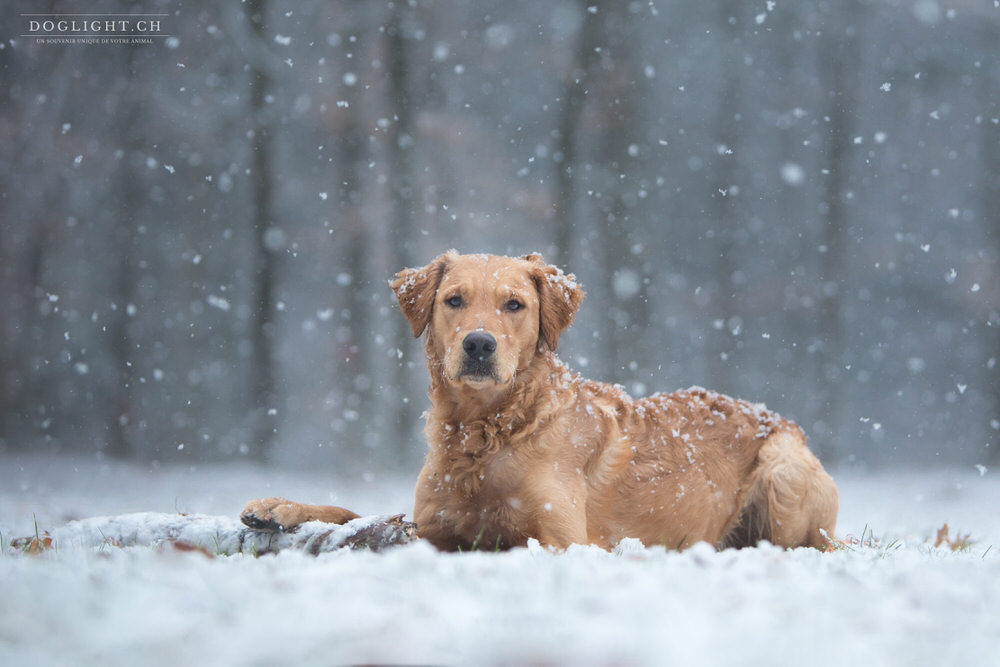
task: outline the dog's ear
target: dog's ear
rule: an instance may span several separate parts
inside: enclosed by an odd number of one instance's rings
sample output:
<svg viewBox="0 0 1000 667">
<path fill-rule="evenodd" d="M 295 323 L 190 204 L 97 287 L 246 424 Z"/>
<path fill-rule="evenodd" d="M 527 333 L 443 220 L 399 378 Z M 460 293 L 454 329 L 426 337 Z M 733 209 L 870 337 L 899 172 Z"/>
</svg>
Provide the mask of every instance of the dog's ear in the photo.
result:
<svg viewBox="0 0 1000 667">
<path fill-rule="evenodd" d="M 396 296 L 403 314 L 410 324 L 415 337 L 420 337 L 430 320 L 435 296 L 450 259 L 455 251 L 450 251 L 433 260 L 426 266 L 419 268 L 409 268 L 398 272 L 389 284 Z"/>
<path fill-rule="evenodd" d="M 558 268 L 545 263 L 540 254 L 529 254 L 520 258 L 532 264 L 532 276 L 539 294 L 540 312 L 539 340 L 551 350 L 556 349 L 560 335 L 572 322 L 585 293 L 573 274 L 568 275 Z"/>
</svg>

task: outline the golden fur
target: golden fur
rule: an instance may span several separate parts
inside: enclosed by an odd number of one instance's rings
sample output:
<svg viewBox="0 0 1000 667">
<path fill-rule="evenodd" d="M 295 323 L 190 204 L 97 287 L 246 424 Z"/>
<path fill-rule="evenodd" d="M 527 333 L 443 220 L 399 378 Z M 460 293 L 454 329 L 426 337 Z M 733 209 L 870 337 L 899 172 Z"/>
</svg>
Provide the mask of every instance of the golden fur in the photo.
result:
<svg viewBox="0 0 1000 667">
<path fill-rule="evenodd" d="M 837 515 L 837 487 L 807 446 L 801 428 L 762 407 L 699 388 L 634 399 L 615 386 L 584 379 L 571 371 L 554 355 L 560 334 L 571 323 L 584 294 L 573 278 L 534 255 L 517 258 L 449 252 L 422 268 L 402 270 L 390 284 L 416 337 L 424 334 L 431 381 L 426 433 L 430 449 L 416 485 L 414 515 L 420 536 L 442 550 L 507 548 L 524 545 L 530 537 L 560 549 L 576 542 L 609 548 L 626 536 L 640 539 L 645 544 L 681 548 L 702 540 L 722 548 L 752 545 L 763 538 L 782 546 L 825 546 L 824 532 L 832 537 Z M 268 508 L 259 505 L 250 514 L 257 517 Z"/>
</svg>

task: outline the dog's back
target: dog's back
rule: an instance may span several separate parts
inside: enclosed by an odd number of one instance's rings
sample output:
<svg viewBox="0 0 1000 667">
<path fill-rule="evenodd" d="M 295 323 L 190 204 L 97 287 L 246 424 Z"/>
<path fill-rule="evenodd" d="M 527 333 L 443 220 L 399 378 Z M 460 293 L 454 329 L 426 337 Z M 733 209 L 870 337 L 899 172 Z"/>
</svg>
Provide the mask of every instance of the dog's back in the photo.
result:
<svg viewBox="0 0 1000 667">
<path fill-rule="evenodd" d="M 811 527 L 833 532 L 836 514 L 836 488 L 807 447 L 800 427 L 761 406 L 698 388 L 633 400 L 623 395 L 615 396 L 601 430 L 608 430 L 607 451 L 617 453 L 599 458 L 589 479 L 592 501 L 588 505 L 588 530 L 591 540 L 609 546 L 624 537 L 636 537 L 649 544 L 680 548 L 702 540 L 721 547 L 752 546 L 762 539 L 793 546 L 822 546 L 822 535 Z M 798 505 L 789 494 L 806 498 L 818 494 L 821 506 L 834 508 L 801 528 L 786 515 L 798 513 Z M 788 489 L 778 478 L 792 481 L 810 479 L 802 488 Z M 604 404 L 609 390 L 597 384 L 596 401 Z"/>
</svg>

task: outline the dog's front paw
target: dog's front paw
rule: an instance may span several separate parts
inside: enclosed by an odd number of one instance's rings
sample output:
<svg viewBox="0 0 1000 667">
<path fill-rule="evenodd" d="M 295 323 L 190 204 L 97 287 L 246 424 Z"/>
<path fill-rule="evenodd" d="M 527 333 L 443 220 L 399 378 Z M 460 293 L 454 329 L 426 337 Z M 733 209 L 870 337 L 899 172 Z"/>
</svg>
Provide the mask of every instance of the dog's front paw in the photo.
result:
<svg viewBox="0 0 1000 667">
<path fill-rule="evenodd" d="M 271 498 L 257 499 L 250 502 L 242 510 L 240 518 L 245 525 L 255 530 L 274 532 L 280 532 L 292 530 L 304 521 L 298 515 L 298 504 L 279 497 Z"/>
</svg>

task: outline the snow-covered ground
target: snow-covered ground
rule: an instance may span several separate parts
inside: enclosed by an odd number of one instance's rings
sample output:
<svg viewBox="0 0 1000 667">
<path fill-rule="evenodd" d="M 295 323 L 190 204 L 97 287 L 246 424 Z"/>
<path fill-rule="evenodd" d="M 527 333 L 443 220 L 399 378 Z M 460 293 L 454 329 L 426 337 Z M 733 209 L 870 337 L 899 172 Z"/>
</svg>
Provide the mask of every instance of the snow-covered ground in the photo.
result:
<svg viewBox="0 0 1000 667">
<path fill-rule="evenodd" d="M 1000 471 L 833 472 L 841 490 L 840 536 L 877 536 L 876 546 L 854 545 L 834 553 L 766 547 L 718 553 L 703 545 L 679 554 L 624 542 L 613 554 L 585 546 L 554 554 L 535 547 L 505 553 L 439 554 L 422 543 L 377 554 L 343 551 L 313 557 L 294 551 L 256 559 L 250 556 L 215 557 L 140 547 L 87 549 L 65 545 L 40 557 L 0 554 L 0 663 L 5 665 L 88 664 L 305 664 L 370 663 L 743 664 L 988 665 L 1000 664 Z M 390 514 L 410 510 L 412 478 L 399 475 L 358 480 L 239 466 L 143 466 L 69 458 L 17 457 L 0 455 L 0 530 L 4 546 L 13 537 L 56 527 L 73 518 L 140 511 L 185 512 L 235 516 L 251 496 L 281 495 L 309 502 L 342 504 L 365 514 Z M 955 553 L 929 546 L 943 522 L 974 540 L 970 549 Z"/>
</svg>

